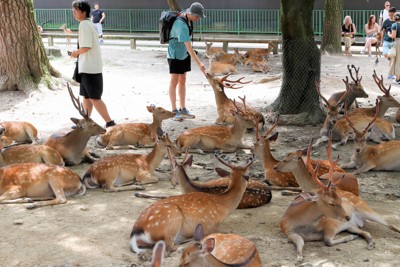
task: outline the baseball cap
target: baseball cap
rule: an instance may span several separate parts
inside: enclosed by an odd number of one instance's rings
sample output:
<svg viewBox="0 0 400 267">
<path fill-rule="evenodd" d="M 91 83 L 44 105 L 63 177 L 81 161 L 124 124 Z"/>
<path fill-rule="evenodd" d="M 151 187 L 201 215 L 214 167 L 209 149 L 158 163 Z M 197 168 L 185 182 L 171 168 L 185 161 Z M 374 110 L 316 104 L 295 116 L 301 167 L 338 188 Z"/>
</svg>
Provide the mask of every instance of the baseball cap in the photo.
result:
<svg viewBox="0 0 400 267">
<path fill-rule="evenodd" d="M 204 14 L 204 8 L 201 3 L 195 2 L 190 6 L 191 7 L 187 9 L 187 13 L 197 16 L 201 18 L 205 18 L 206 16 Z"/>
<path fill-rule="evenodd" d="M 394 7 L 390 7 L 388 12 L 396 12 L 396 8 Z"/>
</svg>

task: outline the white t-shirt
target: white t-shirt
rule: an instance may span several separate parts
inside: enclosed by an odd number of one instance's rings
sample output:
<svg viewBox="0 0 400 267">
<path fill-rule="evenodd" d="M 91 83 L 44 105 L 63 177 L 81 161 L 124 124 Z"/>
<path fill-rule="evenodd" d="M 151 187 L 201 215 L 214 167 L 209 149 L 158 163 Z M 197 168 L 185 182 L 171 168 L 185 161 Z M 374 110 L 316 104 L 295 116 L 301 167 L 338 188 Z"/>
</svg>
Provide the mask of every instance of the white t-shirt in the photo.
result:
<svg viewBox="0 0 400 267">
<path fill-rule="evenodd" d="M 380 18 L 382 18 L 382 23 L 387 19 L 389 18 L 389 14 L 388 10 L 385 9 L 381 11 L 380 14 Z"/>
<path fill-rule="evenodd" d="M 78 40 L 80 48 L 91 48 L 86 52 L 79 55 L 79 73 L 97 74 L 102 73 L 102 59 L 101 54 L 100 47 L 98 43 L 98 33 L 91 20 L 87 19 L 81 21 L 79 25 L 79 31 Z"/>
</svg>

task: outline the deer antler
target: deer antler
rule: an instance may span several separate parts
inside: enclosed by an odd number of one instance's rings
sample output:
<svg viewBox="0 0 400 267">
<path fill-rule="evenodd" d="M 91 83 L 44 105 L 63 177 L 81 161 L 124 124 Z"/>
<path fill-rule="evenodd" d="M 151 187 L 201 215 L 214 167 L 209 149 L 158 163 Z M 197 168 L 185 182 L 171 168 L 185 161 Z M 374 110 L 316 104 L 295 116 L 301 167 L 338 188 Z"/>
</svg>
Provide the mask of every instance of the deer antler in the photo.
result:
<svg viewBox="0 0 400 267">
<path fill-rule="evenodd" d="M 87 110 L 86 113 L 79 99 L 79 97 L 75 97 L 69 84 L 70 83 L 67 83 L 67 87 L 73 104 L 75 108 L 79 111 L 80 115 L 86 119 L 89 119 L 88 112 Z"/>
<path fill-rule="evenodd" d="M 247 84 L 251 82 L 252 81 L 242 82 L 244 81 L 240 81 L 246 77 L 242 77 L 236 80 L 230 80 L 226 79 L 231 75 L 229 74 L 220 79 L 219 83 L 226 87 L 226 88 L 237 89 L 244 87 L 242 86 L 235 87 L 236 84 Z M 233 84 L 230 84 L 231 83 Z"/>
<path fill-rule="evenodd" d="M 358 69 L 353 65 L 352 64 L 350 69 L 350 65 L 347 65 L 348 70 L 352 79 L 355 83 L 360 83 L 362 78 L 362 76 L 359 80 L 358 75 L 359 70 L 360 66 Z M 356 78 L 355 80 L 352 74 L 352 69 L 354 69 L 356 74 Z"/>
<path fill-rule="evenodd" d="M 379 79 L 378 75 L 377 75 L 375 70 L 374 69 L 374 74 L 372 76 L 375 82 L 378 86 L 378 87 L 385 95 L 389 96 L 390 94 L 391 85 L 389 85 L 389 88 L 386 88 L 383 84 L 383 77 L 381 74 L 381 79 Z"/>
<path fill-rule="evenodd" d="M 346 90 L 344 94 L 342 96 L 338 101 L 336 105 L 337 106 L 341 105 L 348 96 L 350 93 L 350 86 L 348 76 L 346 76 L 346 80 L 342 79 L 344 82 L 346 86 Z"/>
<path fill-rule="evenodd" d="M 278 114 L 274 123 L 267 131 L 264 135 L 264 137 L 267 137 L 277 125 L 279 121 L 279 116 L 280 118 L 279 114 Z M 256 129 L 258 128 L 257 126 Z"/>
<path fill-rule="evenodd" d="M 315 81 L 315 84 L 317 92 L 320 98 L 324 101 L 327 106 L 330 106 L 329 102 L 326 99 L 321 93 L 320 88 L 320 81 Z"/>
<path fill-rule="evenodd" d="M 243 98 L 239 96 L 238 97 L 243 103 L 244 109 L 247 110 L 246 104 L 245 101 L 246 95 L 245 97 L 245 94 Z"/>
</svg>

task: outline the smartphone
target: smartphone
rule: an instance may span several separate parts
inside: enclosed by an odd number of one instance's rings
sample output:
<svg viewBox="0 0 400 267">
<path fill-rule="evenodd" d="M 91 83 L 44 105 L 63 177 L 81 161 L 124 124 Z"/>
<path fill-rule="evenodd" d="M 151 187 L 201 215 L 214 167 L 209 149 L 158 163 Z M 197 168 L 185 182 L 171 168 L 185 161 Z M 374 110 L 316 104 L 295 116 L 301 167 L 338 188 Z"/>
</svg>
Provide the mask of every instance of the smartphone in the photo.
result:
<svg viewBox="0 0 400 267">
<path fill-rule="evenodd" d="M 70 57 L 72 55 L 72 51 L 67 51 L 67 53 Z"/>
</svg>

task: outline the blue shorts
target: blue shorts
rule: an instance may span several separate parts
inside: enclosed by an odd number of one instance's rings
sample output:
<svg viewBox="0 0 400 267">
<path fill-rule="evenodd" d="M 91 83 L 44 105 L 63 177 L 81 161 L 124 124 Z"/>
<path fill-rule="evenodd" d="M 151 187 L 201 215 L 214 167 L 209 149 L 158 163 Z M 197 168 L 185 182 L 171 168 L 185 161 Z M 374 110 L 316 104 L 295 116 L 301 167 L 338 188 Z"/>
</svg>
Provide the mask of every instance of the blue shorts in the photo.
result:
<svg viewBox="0 0 400 267">
<path fill-rule="evenodd" d="M 384 41 L 383 42 L 382 49 L 382 53 L 383 55 L 387 55 L 389 50 L 391 47 L 393 43 L 394 42 Z"/>
</svg>

